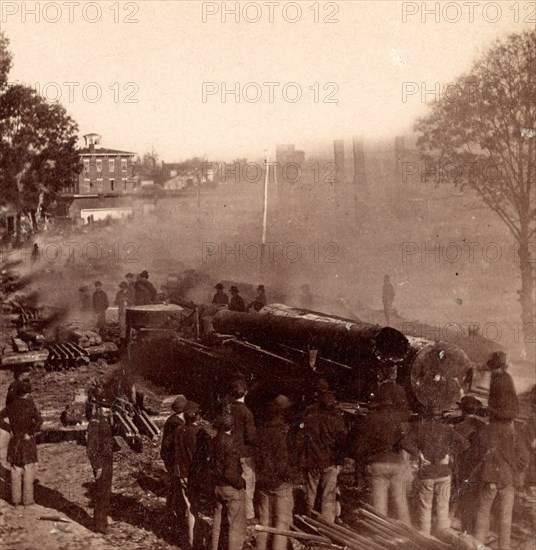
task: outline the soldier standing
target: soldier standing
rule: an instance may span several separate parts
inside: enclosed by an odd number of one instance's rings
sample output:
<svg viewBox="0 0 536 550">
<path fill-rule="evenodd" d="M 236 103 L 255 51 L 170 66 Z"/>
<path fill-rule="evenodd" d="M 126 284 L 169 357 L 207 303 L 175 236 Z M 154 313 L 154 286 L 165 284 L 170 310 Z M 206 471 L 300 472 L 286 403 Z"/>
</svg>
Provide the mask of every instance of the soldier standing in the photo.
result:
<svg viewBox="0 0 536 550">
<path fill-rule="evenodd" d="M 232 382 L 231 391 L 231 397 L 229 408 L 233 421 L 233 431 L 232 435 L 235 443 L 236 448 L 239 453 L 243 475 L 246 485 L 246 517 L 248 521 L 254 521 L 255 515 L 253 501 L 254 497 L 256 480 L 255 471 L 254 448 L 256 435 L 256 431 L 253 414 L 245 403 L 245 397 L 247 394 L 247 385 L 244 379 L 238 378 Z"/>
<path fill-rule="evenodd" d="M 42 424 L 42 418 L 30 395 L 31 389 L 31 384 L 28 379 L 19 380 L 14 384 L 8 405 L 0 414 L 1 419 L 7 417 L 9 421 L 9 430 L 11 434 L 7 452 L 7 459 L 11 466 L 11 480 L 12 502 L 15 507 L 22 503 L 26 506 L 34 505 L 34 484 L 37 461 L 37 450 L 35 437 Z"/>
<path fill-rule="evenodd" d="M 337 481 L 343 458 L 346 440 L 346 430 L 343 418 L 336 406 L 336 399 L 333 393 L 328 390 L 320 393 L 317 403 L 312 405 L 305 410 L 303 418 L 303 430 L 300 435 L 303 451 L 303 462 L 306 478 L 306 492 L 308 515 L 312 513 L 319 490 L 321 499 L 321 515 L 327 522 L 334 523 L 336 515 L 336 503 Z"/>
<path fill-rule="evenodd" d="M 87 434 L 87 454 L 92 467 L 95 480 L 94 493 L 94 531 L 105 534 L 108 532 L 108 514 L 110 509 L 112 488 L 113 453 L 114 441 L 111 424 L 112 414 L 111 408 L 95 401 L 92 408 L 92 417 L 88 425 Z"/>
<path fill-rule="evenodd" d="M 229 300 L 228 296 L 224 291 L 224 287 L 222 283 L 219 283 L 215 285 L 216 292 L 213 297 L 212 303 L 214 304 L 221 305 L 229 305 Z"/>
<path fill-rule="evenodd" d="M 128 285 L 126 282 L 122 281 L 119 285 L 120 290 L 117 293 L 114 302 L 115 305 L 118 306 L 118 316 L 121 346 L 123 349 L 126 339 L 126 309 L 129 304 L 128 299 Z"/>
<path fill-rule="evenodd" d="M 259 310 L 267 304 L 267 300 L 264 285 L 259 285 L 256 290 L 257 290 L 257 294 L 252 302 L 248 306 L 248 310 L 261 311 Z"/>
<path fill-rule="evenodd" d="M 214 513 L 211 550 L 241 550 L 247 537 L 245 505 L 245 483 L 242 473 L 239 454 L 232 436 L 233 418 L 229 415 L 222 415 L 216 422 L 218 433 L 212 441 L 210 457 L 210 467 L 213 481 L 215 485 L 214 493 L 216 501 Z M 222 531 L 225 524 L 227 529 L 226 538 Z M 223 543 L 227 537 L 226 545 Z"/>
<path fill-rule="evenodd" d="M 244 312 L 246 311 L 245 302 L 239 294 L 239 289 L 235 286 L 231 286 L 230 291 L 232 295 L 229 305 L 229 311 Z"/>
<path fill-rule="evenodd" d="M 179 479 L 174 470 L 175 452 L 175 438 L 177 430 L 185 424 L 184 409 L 188 401 L 184 395 L 178 395 L 171 405 L 173 412 L 164 423 L 161 448 L 160 454 L 169 477 L 169 490 L 166 503 L 168 509 L 175 513 L 177 510 L 177 501 L 179 497 Z"/>
<path fill-rule="evenodd" d="M 106 326 L 106 319 L 105 315 L 107 310 L 109 306 L 109 302 L 108 297 L 106 293 L 102 288 L 102 283 L 99 281 L 95 281 L 95 291 L 93 294 L 93 309 L 97 317 L 97 326 L 99 333 L 103 332 Z"/>
</svg>

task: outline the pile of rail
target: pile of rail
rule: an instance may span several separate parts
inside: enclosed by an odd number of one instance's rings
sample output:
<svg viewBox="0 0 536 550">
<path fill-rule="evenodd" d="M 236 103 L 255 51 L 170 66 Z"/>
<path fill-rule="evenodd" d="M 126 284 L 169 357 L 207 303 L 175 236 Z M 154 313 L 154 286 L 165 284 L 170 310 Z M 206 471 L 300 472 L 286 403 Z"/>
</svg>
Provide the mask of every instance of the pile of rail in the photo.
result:
<svg viewBox="0 0 536 550">
<path fill-rule="evenodd" d="M 460 534 L 453 530 L 448 530 L 444 533 L 445 541 L 423 535 L 413 528 L 400 521 L 382 515 L 369 505 L 363 504 L 357 511 L 356 528 L 352 528 L 347 525 L 336 523 L 328 523 L 318 512 L 313 512 L 313 517 L 295 515 L 295 521 L 300 527 L 293 526 L 290 532 L 258 525 L 255 530 L 286 536 L 294 540 L 294 548 L 312 548 L 316 549 L 329 548 L 342 548 L 346 550 L 383 550 L 387 549 L 418 550 L 451 550 L 475 548 L 482 550 L 487 548 L 483 545 L 478 545 L 472 537 Z"/>
</svg>

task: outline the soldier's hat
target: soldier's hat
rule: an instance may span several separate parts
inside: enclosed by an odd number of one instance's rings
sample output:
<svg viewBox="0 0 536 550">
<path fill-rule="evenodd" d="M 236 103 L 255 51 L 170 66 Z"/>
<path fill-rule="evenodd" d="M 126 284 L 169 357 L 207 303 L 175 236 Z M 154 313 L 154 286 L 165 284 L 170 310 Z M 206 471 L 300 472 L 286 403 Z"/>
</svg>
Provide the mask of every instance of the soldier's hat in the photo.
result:
<svg viewBox="0 0 536 550">
<path fill-rule="evenodd" d="M 504 368 L 507 366 L 506 359 L 506 355 L 503 351 L 498 351 L 492 353 L 489 359 L 486 363 L 490 370 L 498 369 L 500 368 Z"/>
<path fill-rule="evenodd" d="M 223 290 L 224 288 L 223 284 L 221 283 L 219 283 L 214 286 L 215 289 Z"/>
<path fill-rule="evenodd" d="M 124 281 L 123 281 L 119 283 L 119 287 L 122 288 L 128 288 L 128 284 Z"/>
<path fill-rule="evenodd" d="M 140 277 L 147 279 L 149 278 L 149 274 L 147 270 L 143 270 L 140 274 Z"/>
<path fill-rule="evenodd" d="M 185 406 L 183 412 L 187 415 L 192 415 L 197 414 L 200 410 L 200 405 L 197 403 L 193 401 L 188 401 Z"/>
<path fill-rule="evenodd" d="M 469 395 L 465 395 L 459 403 L 459 405 L 462 411 L 467 414 L 471 414 L 475 415 L 483 409 L 483 405 L 481 401 L 473 396 Z"/>
<path fill-rule="evenodd" d="M 261 291 L 260 290 L 264 291 L 265 289 L 264 284 L 263 286 L 262 284 L 258 286 L 257 289 L 257 290 Z"/>
<path fill-rule="evenodd" d="M 125 277 L 126 278 L 133 278 L 134 276 L 134 274 L 130 272 L 126 274 Z"/>
<path fill-rule="evenodd" d="M 237 286 L 231 286 L 230 288 L 230 292 L 239 293 L 239 290 Z"/>
</svg>

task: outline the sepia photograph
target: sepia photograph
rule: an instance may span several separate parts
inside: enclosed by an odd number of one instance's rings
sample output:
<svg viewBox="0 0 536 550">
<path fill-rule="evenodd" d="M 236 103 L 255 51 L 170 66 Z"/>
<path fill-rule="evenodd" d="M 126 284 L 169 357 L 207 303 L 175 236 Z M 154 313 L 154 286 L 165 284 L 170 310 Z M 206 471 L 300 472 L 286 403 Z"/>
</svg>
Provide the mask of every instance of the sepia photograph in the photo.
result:
<svg viewBox="0 0 536 550">
<path fill-rule="evenodd" d="M 536 550 L 536 0 L 217 0 L 0 0 L 0 550 Z"/>
</svg>

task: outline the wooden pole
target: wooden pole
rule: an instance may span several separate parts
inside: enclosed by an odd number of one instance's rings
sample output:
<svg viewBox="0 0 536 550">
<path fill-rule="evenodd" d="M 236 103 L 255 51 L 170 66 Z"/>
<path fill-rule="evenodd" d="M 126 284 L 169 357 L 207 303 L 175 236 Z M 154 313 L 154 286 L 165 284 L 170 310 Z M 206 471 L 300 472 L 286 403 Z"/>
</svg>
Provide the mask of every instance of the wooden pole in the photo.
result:
<svg viewBox="0 0 536 550">
<path fill-rule="evenodd" d="M 329 538 L 317 535 L 306 533 L 299 531 L 289 531 L 265 526 L 261 525 L 255 525 L 255 530 L 261 532 L 279 535 L 291 538 L 294 538 L 311 541 L 322 543 L 330 544 L 331 542 Z"/>
</svg>

